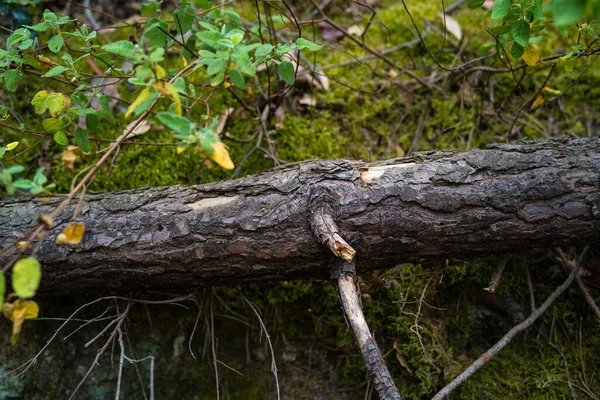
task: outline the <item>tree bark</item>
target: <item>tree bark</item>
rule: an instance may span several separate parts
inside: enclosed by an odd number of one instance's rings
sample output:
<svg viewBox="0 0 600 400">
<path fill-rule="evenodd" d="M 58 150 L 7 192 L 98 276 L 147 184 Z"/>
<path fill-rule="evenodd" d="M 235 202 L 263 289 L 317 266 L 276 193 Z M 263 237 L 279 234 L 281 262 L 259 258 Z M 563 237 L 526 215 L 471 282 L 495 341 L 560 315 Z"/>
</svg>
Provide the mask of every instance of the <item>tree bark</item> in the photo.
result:
<svg viewBox="0 0 600 400">
<path fill-rule="evenodd" d="M 392 267 L 405 262 L 421 262 L 447 258 L 464 258 L 547 246 L 592 244 L 600 241 L 600 138 L 571 139 L 561 138 L 543 141 L 490 145 L 487 149 L 468 152 L 435 151 L 416 154 L 409 158 L 370 163 L 345 160 L 311 161 L 282 167 L 251 177 L 190 187 L 178 186 L 85 195 L 80 221 L 86 225 L 84 240 L 78 246 L 56 245 L 56 237 L 72 219 L 75 205 L 70 206 L 55 222 L 55 227 L 48 232 L 36 256 L 43 264 L 42 291 L 78 292 L 186 288 L 291 279 L 329 279 L 335 256 L 317 235 L 330 229 L 326 218 L 317 230 L 310 220 L 315 213 L 333 217 L 332 225 L 337 231 L 328 233 L 348 243 L 356 252 L 355 260 L 357 272 Z M 37 215 L 50 212 L 60 199 L 17 199 L 0 203 L 0 244 L 9 245 L 35 225 Z M 4 266 L 12 256 L 4 255 L 0 260 Z M 354 255 L 345 253 L 338 256 L 351 259 Z"/>
</svg>

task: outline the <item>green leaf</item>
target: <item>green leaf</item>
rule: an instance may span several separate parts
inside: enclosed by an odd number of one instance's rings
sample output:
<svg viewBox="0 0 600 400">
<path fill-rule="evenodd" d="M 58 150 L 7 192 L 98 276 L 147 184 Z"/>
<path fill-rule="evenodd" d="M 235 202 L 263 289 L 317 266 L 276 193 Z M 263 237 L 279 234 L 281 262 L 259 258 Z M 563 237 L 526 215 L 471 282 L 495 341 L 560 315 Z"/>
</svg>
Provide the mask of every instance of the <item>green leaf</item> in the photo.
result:
<svg viewBox="0 0 600 400">
<path fill-rule="evenodd" d="M 564 26 L 572 24 L 576 22 L 583 14 L 585 9 L 586 1 L 584 0 L 554 0 L 553 5 L 553 19 L 555 23 L 559 26 Z"/>
<path fill-rule="evenodd" d="M 151 18 L 147 23 L 146 30 L 145 34 L 149 41 L 151 46 L 156 47 L 160 47 L 164 45 L 166 40 L 169 38 L 166 32 L 169 31 L 167 23 L 165 21 L 155 18 Z"/>
<path fill-rule="evenodd" d="M 20 71 L 15 69 L 9 69 L 3 74 L 2 75 L 4 76 L 6 89 L 10 92 L 16 92 L 20 80 L 22 75 Z"/>
<path fill-rule="evenodd" d="M 485 1 L 486 0 L 469 0 L 468 3 L 468 8 L 471 9 L 475 9 L 481 7 Z"/>
<path fill-rule="evenodd" d="M 6 42 L 6 48 L 9 49 L 14 45 L 19 43 L 23 40 L 27 38 L 29 38 L 30 34 L 28 30 L 24 28 L 19 28 L 14 31 L 8 38 Z"/>
<path fill-rule="evenodd" d="M 218 49 L 222 47 L 218 42 L 225 37 L 219 32 L 207 31 L 203 31 L 198 33 L 197 31 L 196 36 L 200 41 L 214 49 Z"/>
<path fill-rule="evenodd" d="M 173 14 L 174 24 L 177 31 L 181 36 L 191 29 L 193 23 L 195 19 L 195 11 L 193 7 L 188 5 L 181 5 Z"/>
<path fill-rule="evenodd" d="M 296 42 L 297 48 L 300 50 L 307 49 L 313 52 L 320 50 L 323 46 L 321 45 L 316 44 L 306 39 L 302 38 L 298 38 Z"/>
<path fill-rule="evenodd" d="M 2 159 L 6 151 L 6 148 L 4 147 L 0 147 L 0 160 Z"/>
<path fill-rule="evenodd" d="M 509 13 L 513 3 L 513 0 L 496 0 L 494 4 L 493 10 L 492 13 L 492 19 L 496 20 L 505 18 Z"/>
<path fill-rule="evenodd" d="M 258 57 L 263 57 L 269 54 L 274 48 L 274 46 L 270 44 L 266 43 L 267 44 L 263 44 L 256 48 L 255 52 L 255 56 Z"/>
<path fill-rule="evenodd" d="M 76 144 L 83 152 L 88 153 L 90 152 L 90 144 L 87 132 L 81 128 L 77 128 L 74 135 L 75 137 L 75 142 Z M 89 114 L 88 117 L 90 116 Z"/>
<path fill-rule="evenodd" d="M 207 73 L 210 75 L 215 75 L 219 73 L 223 73 L 224 70 L 226 65 L 226 61 L 225 59 L 217 58 L 219 59 L 215 59 L 208 64 Z"/>
<path fill-rule="evenodd" d="M 56 143 L 60 144 L 60 145 L 64 146 L 68 145 L 69 141 L 66 135 L 63 131 L 57 131 L 54 135 L 53 137 Z"/>
<path fill-rule="evenodd" d="M 512 27 L 512 24 L 504 24 L 506 25 L 502 25 L 491 28 L 490 30 L 493 34 L 497 35 L 501 35 L 506 33 L 510 31 Z"/>
<path fill-rule="evenodd" d="M 192 35 L 188 39 L 186 43 L 186 46 L 182 49 L 181 50 L 182 55 L 188 60 L 195 56 L 188 50 L 189 48 L 191 51 L 195 51 L 196 47 L 196 37 Z"/>
<path fill-rule="evenodd" d="M 18 45 L 18 49 L 23 50 L 30 48 L 33 44 L 33 40 L 32 39 L 28 39 L 23 41 Z"/>
<path fill-rule="evenodd" d="M 245 87 L 245 80 L 242 74 L 236 69 L 229 69 L 229 75 L 233 83 L 240 89 L 244 89 Z"/>
<path fill-rule="evenodd" d="M 278 66 L 278 72 L 282 79 L 289 85 L 293 85 L 295 80 L 295 72 L 294 67 L 292 63 L 288 61 L 282 61 Z"/>
<path fill-rule="evenodd" d="M 61 35 L 54 35 L 48 42 L 48 47 L 52 52 L 56 53 L 60 51 L 64 44 L 64 41 Z"/>
<path fill-rule="evenodd" d="M 236 49 L 232 54 L 232 59 L 242 73 L 253 76 L 257 73 L 251 61 L 247 52 L 240 50 Z"/>
<path fill-rule="evenodd" d="M 42 22 L 43 23 L 39 23 L 33 26 L 28 26 L 26 25 L 24 26 L 34 31 L 40 32 L 44 32 L 49 28 L 47 24 Z"/>
<path fill-rule="evenodd" d="M 52 77 L 60 74 L 64 72 L 69 70 L 68 68 L 61 66 L 55 66 L 44 74 L 42 77 Z"/>
<path fill-rule="evenodd" d="M 13 186 L 19 189 L 30 189 L 32 188 L 34 184 L 29 180 L 23 179 L 19 179 L 13 182 Z"/>
<path fill-rule="evenodd" d="M 156 3 L 142 3 L 141 6 L 141 15 L 144 17 L 148 17 L 154 15 L 156 12 L 157 6 L 156 8 Z"/>
<path fill-rule="evenodd" d="M 98 134 L 102 134 L 103 132 L 103 127 L 100 119 L 97 115 L 91 114 L 90 114 L 86 116 L 86 127 L 93 133 Z"/>
<path fill-rule="evenodd" d="M 25 171 L 25 167 L 21 165 L 15 165 L 5 169 L 4 171 L 7 172 L 12 175 L 15 175 Z"/>
<path fill-rule="evenodd" d="M 54 22 L 58 20 L 57 16 L 54 13 L 47 9 L 46 8 L 43 14 L 43 17 L 45 21 Z"/>
<path fill-rule="evenodd" d="M 59 119 L 49 118 L 42 121 L 42 125 L 46 131 L 50 132 L 54 132 L 59 130 L 64 126 L 64 122 Z"/>
<path fill-rule="evenodd" d="M 530 27 L 528 22 L 522 19 L 513 24 L 511 31 L 515 42 L 524 47 L 529 43 L 530 31 Z"/>
<path fill-rule="evenodd" d="M 114 124 L 116 124 L 116 121 L 111 107 L 110 106 L 110 102 L 112 99 L 108 96 L 104 95 L 100 95 L 98 96 L 99 102 L 108 119 Z"/>
<path fill-rule="evenodd" d="M 544 37 L 544 35 L 540 35 L 542 36 L 532 37 L 530 37 L 529 42 L 531 44 L 536 44 L 540 42 Z"/>
<path fill-rule="evenodd" d="M 512 56 L 516 59 L 521 58 L 524 53 L 524 47 L 519 44 L 515 42 L 516 43 L 513 43 L 510 49 L 510 52 Z"/>
<path fill-rule="evenodd" d="M 127 40 L 123 40 L 111 43 L 106 45 L 102 46 L 102 49 L 108 52 L 124 57 L 130 57 L 134 55 L 135 51 L 133 43 Z"/>
<path fill-rule="evenodd" d="M 47 183 L 48 179 L 44 174 L 44 167 L 39 167 L 36 171 L 35 175 L 33 181 L 34 179 L 35 184 L 40 185 L 45 185 L 43 184 Z"/>
<path fill-rule="evenodd" d="M 34 258 L 30 257 L 21 259 L 14 266 L 12 274 L 12 287 L 16 294 L 21 298 L 30 298 L 34 296 L 39 286 L 41 275 L 41 267 L 39 261 Z"/>
<path fill-rule="evenodd" d="M 149 56 L 149 61 L 155 63 L 160 62 L 164 60 L 164 56 L 165 50 L 161 47 L 162 48 L 157 48 L 153 49 Z M 143 65 L 140 67 L 144 67 L 149 68 L 148 66 Z"/>
<path fill-rule="evenodd" d="M 211 86 L 215 87 L 221 84 L 224 80 L 224 72 L 221 73 L 216 75 L 211 82 L 210 81 Z"/>
<path fill-rule="evenodd" d="M 183 77 L 179 77 L 173 82 L 173 86 L 176 90 L 178 92 L 184 94 L 186 94 L 186 85 L 185 80 Z"/>
<path fill-rule="evenodd" d="M 186 117 L 180 116 L 175 113 L 163 112 L 159 112 L 157 115 L 158 120 L 164 125 L 168 128 L 173 130 L 179 134 L 187 136 L 191 134 L 193 129 L 193 125 L 191 121 Z"/>
<path fill-rule="evenodd" d="M 0 270 L 0 313 L 2 310 L 2 305 L 4 302 L 6 290 L 6 287 L 5 276 L 2 270 Z"/>
</svg>

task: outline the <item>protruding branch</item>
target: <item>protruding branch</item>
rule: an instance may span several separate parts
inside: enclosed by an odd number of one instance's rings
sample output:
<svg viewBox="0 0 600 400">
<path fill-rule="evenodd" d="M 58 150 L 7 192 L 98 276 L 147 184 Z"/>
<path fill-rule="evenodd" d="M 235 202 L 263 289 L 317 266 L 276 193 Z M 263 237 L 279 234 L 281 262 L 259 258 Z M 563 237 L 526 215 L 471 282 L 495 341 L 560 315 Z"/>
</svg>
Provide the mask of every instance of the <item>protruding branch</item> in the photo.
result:
<svg viewBox="0 0 600 400">
<path fill-rule="evenodd" d="M 351 262 L 357 252 L 338 234 L 338 228 L 334 220 L 334 205 L 336 201 L 336 195 L 326 186 L 311 187 L 309 202 L 309 220 L 312 231 L 318 240 L 325 245 L 338 257 L 342 258 L 345 262 L 338 261 L 332 270 L 332 276 L 337 282 L 340 299 L 345 316 L 360 350 L 363 361 L 372 379 L 380 400 L 402 400 L 386 365 L 380 350 L 369 328 L 363 313 L 356 277 L 355 264 Z"/>
<path fill-rule="evenodd" d="M 364 363 L 373 381 L 375 388 L 380 400 L 401 400 L 402 398 L 398 391 L 386 365 L 381 352 L 376 342 L 369 329 L 362 310 L 355 274 L 347 272 L 350 269 L 354 269 L 353 264 L 345 263 L 345 268 L 338 268 L 338 278 L 337 278 L 339 294 L 347 321 L 350 326 L 361 353 Z"/>
<path fill-rule="evenodd" d="M 322 244 L 326 245 L 336 256 L 341 258 L 348 262 L 352 261 L 356 253 L 356 251 L 339 235 L 337 226 L 333 218 L 334 212 L 331 204 L 334 200 L 333 196 L 329 190 L 323 187 L 316 187 L 311 190 L 310 203 L 310 222 L 311 228 L 314 234 Z"/>
</svg>

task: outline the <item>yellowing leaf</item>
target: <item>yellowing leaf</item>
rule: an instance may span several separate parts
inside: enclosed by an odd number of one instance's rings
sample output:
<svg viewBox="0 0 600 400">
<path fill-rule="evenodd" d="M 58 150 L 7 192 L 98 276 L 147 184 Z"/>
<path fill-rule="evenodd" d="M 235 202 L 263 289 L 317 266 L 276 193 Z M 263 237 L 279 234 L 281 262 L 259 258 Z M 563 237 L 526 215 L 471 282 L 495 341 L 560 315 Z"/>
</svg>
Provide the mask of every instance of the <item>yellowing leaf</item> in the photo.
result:
<svg viewBox="0 0 600 400">
<path fill-rule="evenodd" d="M 209 157 L 219 165 L 224 168 L 230 170 L 234 168 L 234 165 L 232 161 L 228 152 L 228 147 L 220 141 L 212 145 L 214 152 L 209 154 Z"/>
<path fill-rule="evenodd" d="M 180 154 L 182 153 L 187 149 L 184 147 L 177 146 L 176 150 L 177 154 Z"/>
<path fill-rule="evenodd" d="M 43 114 L 46 110 L 48 106 L 47 101 L 48 96 L 48 92 L 46 91 L 39 91 L 33 98 L 31 102 L 31 103 L 34 107 L 35 113 L 39 115 Z"/>
<path fill-rule="evenodd" d="M 85 231 L 85 223 L 70 222 L 63 232 L 57 235 L 56 242 L 59 244 L 65 244 L 76 245 L 80 243 L 84 235 Z"/>
<path fill-rule="evenodd" d="M 530 108 L 532 110 L 537 108 L 543 104 L 544 104 L 544 100 L 543 96 L 539 95 L 537 95 L 536 99 L 535 99 Z"/>
<path fill-rule="evenodd" d="M 163 67 L 159 66 L 161 65 L 156 65 L 155 68 L 155 73 L 157 78 L 160 79 L 161 79 L 166 76 L 166 72 Z"/>
<path fill-rule="evenodd" d="M 42 55 L 36 55 L 35 57 L 40 63 L 39 67 L 44 71 L 47 71 L 52 67 L 56 65 L 53 61 L 46 57 Z"/>
<path fill-rule="evenodd" d="M 176 109 L 176 113 L 181 116 L 182 114 L 182 110 L 180 97 L 177 91 L 172 85 L 168 83 L 157 82 L 153 85 L 157 91 L 162 95 L 171 96 L 175 102 Z"/>
<path fill-rule="evenodd" d="M 13 321 L 21 316 L 25 319 L 36 319 L 39 313 L 39 308 L 36 302 L 28 300 L 19 299 L 12 303 L 4 303 L 3 312 L 4 316 L 10 320 Z"/>
<path fill-rule="evenodd" d="M 28 258 L 23 258 L 18 261 L 13 268 L 12 279 L 12 287 L 16 294 L 21 298 L 29 298 L 34 296 L 40 282 L 41 276 L 41 267 L 39 261 L 32 257 L 26 257 Z"/>
<path fill-rule="evenodd" d="M 561 91 L 556 89 L 554 89 L 550 88 L 546 86 L 542 89 L 545 91 L 556 95 L 561 94 Z"/>
<path fill-rule="evenodd" d="M 6 145 L 6 150 L 8 151 L 12 150 L 17 147 L 17 146 L 19 143 L 17 140 Z"/>
<path fill-rule="evenodd" d="M 541 62 L 541 56 L 540 52 L 537 48 L 536 46 L 530 44 L 526 47 L 522 56 L 523 61 L 527 64 L 527 65 L 532 66 L 536 65 Z"/>
<path fill-rule="evenodd" d="M 125 119 L 127 119 L 135 110 L 140 104 L 150 96 L 151 92 L 151 87 L 146 87 L 138 96 L 132 103 L 128 108 L 126 113 L 125 115 Z"/>
<path fill-rule="evenodd" d="M 35 301 L 18 299 L 13 303 L 4 303 L 2 306 L 2 311 L 5 317 L 14 322 L 13 325 L 11 341 L 12 345 L 16 343 L 18 336 L 21 331 L 24 320 L 37 318 L 39 314 L 39 307 Z"/>
<path fill-rule="evenodd" d="M 49 111 L 53 118 L 56 118 L 65 112 L 70 108 L 71 104 L 71 98 L 63 93 L 55 92 L 57 93 L 52 93 L 48 95 L 47 100 L 47 106 Z"/>
</svg>

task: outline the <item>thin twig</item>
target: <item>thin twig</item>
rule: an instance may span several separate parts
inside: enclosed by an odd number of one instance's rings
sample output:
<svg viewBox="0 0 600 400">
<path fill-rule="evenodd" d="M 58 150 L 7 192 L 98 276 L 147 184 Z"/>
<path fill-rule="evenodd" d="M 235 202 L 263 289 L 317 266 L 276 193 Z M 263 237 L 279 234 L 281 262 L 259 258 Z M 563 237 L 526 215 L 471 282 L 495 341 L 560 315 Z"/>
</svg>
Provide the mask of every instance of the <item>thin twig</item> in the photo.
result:
<svg viewBox="0 0 600 400">
<path fill-rule="evenodd" d="M 74 399 L 75 395 L 87 378 L 89 377 L 96 365 L 99 365 L 98 362 L 100 358 L 108 347 L 113 341 L 118 333 L 129 312 L 131 305 L 132 304 L 128 302 L 125 309 L 119 318 L 117 325 L 103 346 L 99 349 L 95 358 L 92 364 L 82 379 L 76 387 L 69 398 L 69 400 Z"/>
<path fill-rule="evenodd" d="M 572 283 L 576 276 L 583 260 L 590 247 L 586 246 L 582 252 L 577 262 L 575 267 L 564 282 L 549 296 L 547 300 L 526 319 L 521 323 L 515 326 L 494 345 L 468 367 L 458 376 L 435 395 L 432 400 L 441 400 L 482 367 L 509 343 L 514 336 L 530 327 L 553 303 Z"/>
<path fill-rule="evenodd" d="M 536 307 L 535 300 L 535 296 L 532 282 L 528 266 L 526 262 L 525 261 L 523 266 L 526 276 L 528 288 L 529 290 L 530 300 L 531 312 L 535 311 Z"/>
<path fill-rule="evenodd" d="M 428 361 L 433 365 L 434 363 L 433 361 L 425 349 L 422 339 L 422 337 L 419 331 L 420 326 L 418 324 L 418 320 L 421 313 L 422 303 L 423 305 L 425 295 L 428 287 L 431 282 L 434 275 L 432 271 L 423 289 L 418 303 L 418 307 L 417 311 L 415 315 L 415 321 L 414 325 L 410 327 L 410 330 L 416 334 L 423 352 Z"/>
<path fill-rule="evenodd" d="M 584 297 L 592 309 L 600 323 L 600 310 L 591 296 L 585 285 L 583 281 L 579 275 L 576 275 L 576 281 L 578 286 Z M 562 263 L 565 268 L 570 269 L 575 267 L 572 264 L 567 258 L 564 252 L 563 252 L 561 248 L 557 249 Z"/>
<path fill-rule="evenodd" d="M 499 283 L 503 272 L 506 266 L 509 256 L 507 255 L 502 255 L 498 261 L 497 269 L 492 276 L 488 285 L 489 286 L 483 289 L 491 293 L 495 293 L 497 286 Z"/>
<path fill-rule="evenodd" d="M 554 63 L 551 68 L 546 78 L 543 83 L 533 95 L 523 103 L 522 103 L 514 117 L 509 128 L 507 132 L 507 138 L 510 138 L 514 127 L 518 119 L 525 108 L 534 101 L 537 96 L 539 95 L 546 85 L 550 78 L 557 64 L 558 63 Z"/>
<path fill-rule="evenodd" d="M 212 294 L 209 301 L 210 305 L 210 329 L 211 345 L 215 375 L 216 394 L 217 400 L 219 400 L 220 396 L 219 383 L 219 379 L 217 363 L 216 352 L 216 347 L 214 331 L 214 324 L 213 305 Z"/>
<path fill-rule="evenodd" d="M 260 315 L 260 311 L 256 305 L 248 300 L 246 296 L 242 292 L 241 294 L 244 300 L 250 307 L 258 318 L 261 328 L 265 335 L 271 354 L 271 371 L 274 375 L 276 386 L 277 399 L 280 400 L 280 390 L 278 376 L 278 372 L 276 364 L 274 352 L 269 334 Z"/>
</svg>

